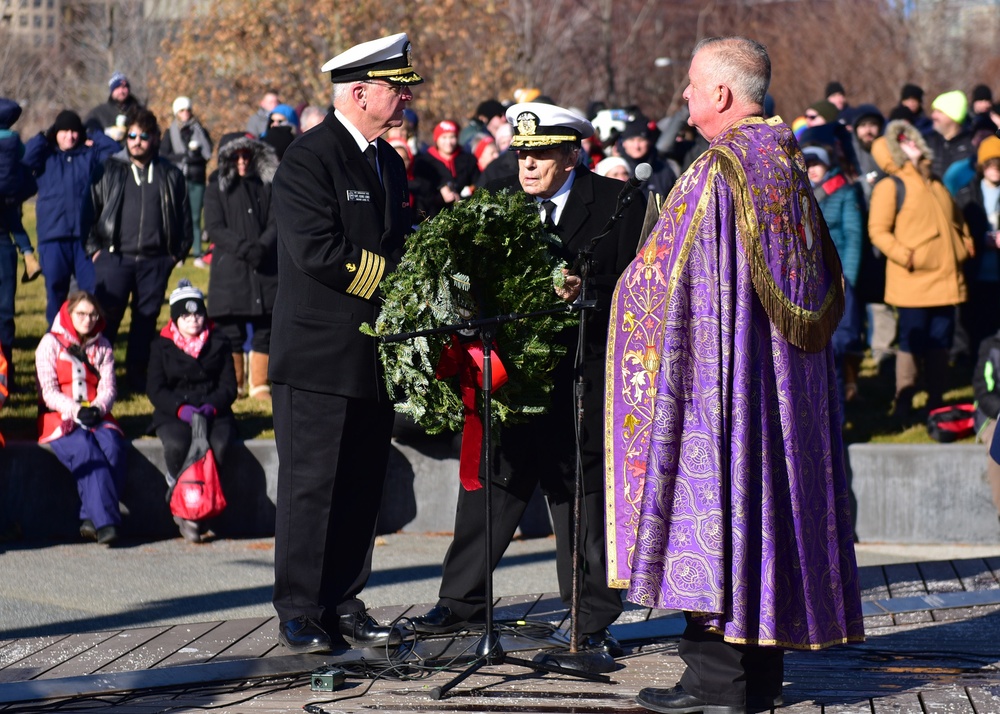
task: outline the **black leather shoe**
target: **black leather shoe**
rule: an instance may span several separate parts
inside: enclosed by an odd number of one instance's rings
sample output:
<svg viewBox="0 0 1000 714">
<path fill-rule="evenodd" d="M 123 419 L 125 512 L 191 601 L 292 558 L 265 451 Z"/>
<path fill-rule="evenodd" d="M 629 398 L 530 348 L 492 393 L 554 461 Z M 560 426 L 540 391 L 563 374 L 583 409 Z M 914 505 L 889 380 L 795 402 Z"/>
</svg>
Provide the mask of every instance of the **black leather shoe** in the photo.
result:
<svg viewBox="0 0 1000 714">
<path fill-rule="evenodd" d="M 90 519 L 84 519 L 81 523 L 79 532 L 82 537 L 88 540 L 97 540 L 97 531 L 92 520 Z"/>
<path fill-rule="evenodd" d="M 772 696 L 749 694 L 748 692 L 747 699 L 747 712 L 769 712 L 784 705 L 784 699 L 782 693 Z"/>
<path fill-rule="evenodd" d="M 624 650 L 619 642 L 610 632 L 606 627 L 603 630 L 584 636 L 580 645 L 582 649 L 586 650 L 601 651 L 605 652 L 614 658 L 620 657 L 625 654 Z"/>
<path fill-rule="evenodd" d="M 416 632 L 428 634 L 444 634 L 466 629 L 469 625 L 468 621 L 456 614 L 448 606 L 436 605 L 424 615 L 412 619 L 411 624 Z"/>
<path fill-rule="evenodd" d="M 710 704 L 686 692 L 679 685 L 669 689 L 659 688 L 646 688 L 641 690 L 636 698 L 637 703 L 648 709 L 665 714 L 746 714 L 746 708 L 742 706 L 716 705 Z"/>
<path fill-rule="evenodd" d="M 330 635 L 314 620 L 305 616 L 301 616 L 290 620 L 281 622 L 279 626 L 279 642 L 290 651 L 297 654 L 314 653 L 325 653 L 333 650 Z"/>
<path fill-rule="evenodd" d="M 109 545 L 116 541 L 118 537 L 117 528 L 113 525 L 109 525 L 97 529 L 96 534 L 97 544 Z"/>
<path fill-rule="evenodd" d="M 367 647 L 394 646 L 402 643 L 401 633 L 397 629 L 379 625 L 366 610 L 339 616 L 339 633 L 351 645 Z"/>
</svg>

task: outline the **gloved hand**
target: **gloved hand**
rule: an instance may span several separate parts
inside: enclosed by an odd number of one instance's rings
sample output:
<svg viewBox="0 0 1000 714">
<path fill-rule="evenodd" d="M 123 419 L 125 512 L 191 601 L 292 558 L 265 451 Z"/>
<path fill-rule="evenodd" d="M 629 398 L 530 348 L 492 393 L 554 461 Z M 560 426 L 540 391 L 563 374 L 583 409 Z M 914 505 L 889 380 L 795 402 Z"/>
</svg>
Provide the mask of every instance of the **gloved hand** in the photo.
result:
<svg viewBox="0 0 1000 714">
<path fill-rule="evenodd" d="M 261 264 L 264 254 L 264 248 L 260 243 L 254 242 L 247 245 L 242 258 L 253 268 L 257 268 Z"/>
<path fill-rule="evenodd" d="M 99 407 L 94 406 L 80 407 L 77 416 L 77 421 L 84 426 L 91 429 L 101 423 L 103 416 Z"/>
<path fill-rule="evenodd" d="M 192 416 L 197 411 L 194 406 L 188 404 L 184 404 L 178 409 L 177 414 L 178 418 L 190 425 Z"/>
<path fill-rule="evenodd" d="M 201 414 L 207 419 L 212 419 L 216 416 L 217 412 L 216 408 L 212 405 L 207 403 L 196 408 L 194 411 Z"/>
</svg>

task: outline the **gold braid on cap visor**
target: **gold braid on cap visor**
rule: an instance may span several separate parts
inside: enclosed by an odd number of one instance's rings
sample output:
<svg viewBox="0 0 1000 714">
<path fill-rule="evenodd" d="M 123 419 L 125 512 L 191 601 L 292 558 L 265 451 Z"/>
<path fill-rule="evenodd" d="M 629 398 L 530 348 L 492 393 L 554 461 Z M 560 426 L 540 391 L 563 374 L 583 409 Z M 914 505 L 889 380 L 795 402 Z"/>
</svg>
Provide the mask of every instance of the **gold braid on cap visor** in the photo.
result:
<svg viewBox="0 0 1000 714">
<path fill-rule="evenodd" d="M 408 67 L 388 69 L 384 70 L 369 70 L 366 75 L 373 78 L 382 78 L 402 84 L 418 83 L 423 81 L 421 77 L 414 71 L 412 67 Z"/>
<path fill-rule="evenodd" d="M 518 135 L 512 138 L 511 145 L 517 148 L 524 147 L 534 147 L 549 146 L 566 142 L 575 142 L 579 141 L 579 136 L 574 134 L 568 135 Z"/>
</svg>

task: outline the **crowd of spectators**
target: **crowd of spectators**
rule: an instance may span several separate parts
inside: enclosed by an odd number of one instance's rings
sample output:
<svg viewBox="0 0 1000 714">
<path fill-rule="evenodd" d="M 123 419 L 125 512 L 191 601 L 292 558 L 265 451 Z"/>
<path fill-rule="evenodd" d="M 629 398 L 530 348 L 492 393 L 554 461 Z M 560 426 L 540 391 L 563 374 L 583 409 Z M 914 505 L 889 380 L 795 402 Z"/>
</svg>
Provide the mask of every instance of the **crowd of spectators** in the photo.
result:
<svg viewBox="0 0 1000 714">
<path fill-rule="evenodd" d="M 156 323 L 173 268 L 191 256 L 196 267 L 209 269 L 208 297 L 193 314 L 212 326 L 208 354 L 229 353 L 224 379 L 236 381 L 233 397 L 270 398 L 267 379 L 271 316 L 277 285 L 276 228 L 270 205 L 270 180 L 287 147 L 326 118 L 328 107 L 288 103 L 280 88 L 267 88 L 243 128 L 223 133 L 215 154 L 217 169 L 209 171 L 215 145 L 189 97 L 176 96 L 166 128 L 132 93 L 128 77 L 118 71 L 108 81 L 109 98 L 82 117 L 70 108 L 58 113 L 49 128 L 23 143 L 12 127 L 21 111 L 15 102 L 0 97 L 0 346 L 11 370 L 17 253 L 25 265 L 21 282 L 44 276 L 49 332 L 38 347 L 39 409 L 58 416 L 61 428 L 39 435 L 53 444 L 75 439 L 106 456 L 99 506 L 82 484 L 81 533 L 107 543 L 120 515 L 111 506 L 121 475 L 115 440 L 121 436 L 109 414 L 116 394 L 109 350 L 131 306 L 123 388 L 141 394 L 148 389 L 156 410 L 154 429 L 168 442 L 183 421 L 163 386 L 177 355 L 200 338 L 181 329 L 188 313 L 176 314 L 158 336 Z M 803 149 L 806 169 L 844 267 L 849 306 L 835 341 L 845 400 L 863 399 L 858 379 L 862 355 L 868 352 L 880 366 L 896 374 L 892 414 L 903 427 L 942 403 L 947 369 L 976 370 L 981 423 L 995 423 L 1000 383 L 979 374 L 995 355 L 1000 323 L 1000 168 L 1000 108 L 986 85 L 940 92 L 925 113 L 923 88 L 907 82 L 887 114 L 871 103 L 852 104 L 844 84 L 832 80 L 815 102 L 783 113 Z M 489 182 L 518 173 L 503 101 L 490 97 L 478 103 L 467 119 L 447 118 L 421 134 L 418 115 L 407 107 L 402 125 L 384 136 L 406 163 L 411 202 L 420 221 L 435 215 Z M 580 160 L 599 174 L 626 181 L 643 162 L 651 167 L 644 193 L 662 198 L 708 144 L 688 126 L 686 108 L 656 121 L 636 106 L 612 107 L 594 101 L 583 111 L 598 131 L 585 144 Z M 61 350 L 71 354 L 87 388 L 75 393 L 62 382 L 54 361 Z M 36 192 L 37 254 L 21 222 L 21 205 Z M 231 417 L 228 406 L 200 396 L 183 404 L 194 409 L 213 404 L 212 418 Z M 538 89 L 521 89 L 518 96 L 551 103 Z M 191 541 L 204 532 L 203 527 L 178 524 Z M 922 386 L 929 396 L 922 412 L 912 398 Z M 778 113 L 769 97 L 766 113 Z"/>
</svg>

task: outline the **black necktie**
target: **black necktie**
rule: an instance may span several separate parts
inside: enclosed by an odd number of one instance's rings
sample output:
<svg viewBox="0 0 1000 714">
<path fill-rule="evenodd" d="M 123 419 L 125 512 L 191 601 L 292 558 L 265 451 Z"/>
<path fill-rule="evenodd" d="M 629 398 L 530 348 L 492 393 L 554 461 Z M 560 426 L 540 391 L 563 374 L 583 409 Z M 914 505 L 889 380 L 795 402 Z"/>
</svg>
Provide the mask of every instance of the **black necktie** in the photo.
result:
<svg viewBox="0 0 1000 714">
<path fill-rule="evenodd" d="M 364 153 L 367 160 L 376 176 L 379 176 L 377 161 L 377 154 L 375 144 L 369 144 Z"/>
<path fill-rule="evenodd" d="M 543 223 L 549 230 L 554 229 L 556 225 L 555 223 L 554 216 L 556 205 L 553 200 L 543 200 L 541 204 L 544 211 L 544 216 Z"/>
</svg>

